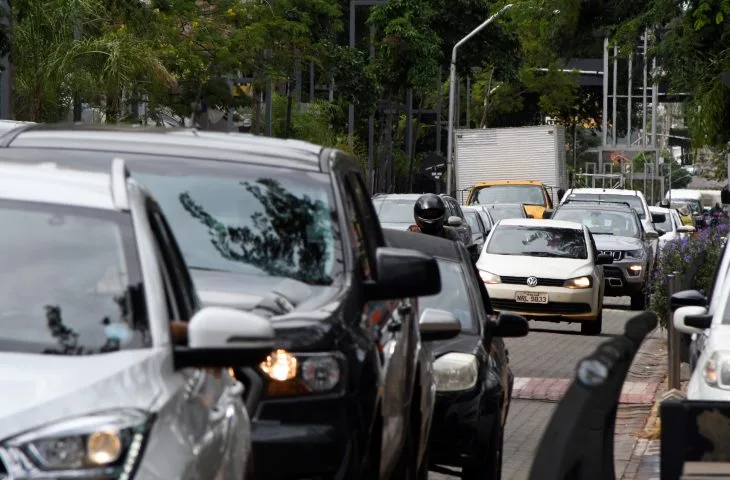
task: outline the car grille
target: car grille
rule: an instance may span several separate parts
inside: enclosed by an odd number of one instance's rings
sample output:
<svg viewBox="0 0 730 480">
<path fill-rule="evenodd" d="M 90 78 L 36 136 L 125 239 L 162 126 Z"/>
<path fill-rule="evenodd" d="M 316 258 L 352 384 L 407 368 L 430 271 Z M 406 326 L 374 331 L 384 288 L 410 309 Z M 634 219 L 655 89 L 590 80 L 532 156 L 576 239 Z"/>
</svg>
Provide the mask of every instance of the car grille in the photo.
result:
<svg viewBox="0 0 730 480">
<path fill-rule="evenodd" d="M 603 269 L 604 273 L 604 277 L 609 278 L 618 278 L 622 279 L 624 277 L 623 276 L 620 269 L 616 267 L 606 266 L 604 266 Z"/>
<path fill-rule="evenodd" d="M 507 276 L 500 276 L 502 284 L 527 285 L 527 277 Z M 557 287 L 564 286 L 565 280 L 561 279 L 557 279 L 541 278 L 537 277 L 537 286 L 559 286 Z"/>
<path fill-rule="evenodd" d="M 608 250 L 606 251 L 600 251 L 599 254 L 611 255 L 614 260 L 615 261 L 619 261 L 623 259 L 626 252 L 622 251 L 612 251 Z"/>
<path fill-rule="evenodd" d="M 580 303 L 550 302 L 546 304 L 537 304 L 519 303 L 513 300 L 497 299 L 491 299 L 492 307 L 498 311 L 518 311 L 535 313 L 556 314 L 577 314 L 588 313 L 592 310 L 590 304 Z"/>
</svg>

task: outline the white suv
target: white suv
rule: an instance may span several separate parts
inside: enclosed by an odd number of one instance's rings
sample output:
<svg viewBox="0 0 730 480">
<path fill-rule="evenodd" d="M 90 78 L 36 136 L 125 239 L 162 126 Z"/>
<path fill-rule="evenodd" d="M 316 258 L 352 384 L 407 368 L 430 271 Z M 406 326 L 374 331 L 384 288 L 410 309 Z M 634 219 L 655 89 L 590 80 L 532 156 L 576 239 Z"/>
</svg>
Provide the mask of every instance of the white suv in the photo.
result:
<svg viewBox="0 0 730 480">
<path fill-rule="evenodd" d="M 131 179 L 121 159 L 111 162 L 109 175 L 58 168 L 53 164 L 0 164 L 0 248 L 3 260 L 0 285 L 3 306 L 0 324 L 0 390 L 7 392 L 0 407 L 0 478 L 149 479 L 188 479 L 192 470 L 199 478 L 250 479 L 251 434 L 249 418 L 242 401 L 243 386 L 230 375 L 228 366 L 258 364 L 272 351 L 274 332 L 268 321 L 251 313 L 220 307 L 201 308 L 189 274 L 176 243 L 155 200 Z"/>
</svg>

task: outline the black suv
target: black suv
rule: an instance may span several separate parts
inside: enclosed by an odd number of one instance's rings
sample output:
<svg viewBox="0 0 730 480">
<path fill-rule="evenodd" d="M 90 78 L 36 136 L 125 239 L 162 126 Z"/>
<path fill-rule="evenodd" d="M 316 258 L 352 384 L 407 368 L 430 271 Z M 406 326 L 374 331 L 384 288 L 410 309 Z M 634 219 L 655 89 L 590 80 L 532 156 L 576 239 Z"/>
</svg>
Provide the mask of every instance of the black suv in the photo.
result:
<svg viewBox="0 0 730 480">
<path fill-rule="evenodd" d="M 387 248 L 362 178 L 354 163 L 344 153 L 303 142 L 179 129 L 143 129 L 34 125 L 15 129 L 0 137 L 0 161 L 50 163 L 65 167 L 106 172 L 115 158 L 122 158 L 133 173 L 133 179 L 151 191 L 163 209 L 192 274 L 198 292 L 204 304 L 234 307 L 268 317 L 276 332 L 277 350 L 256 369 L 236 373 L 247 386 L 247 404 L 251 409 L 256 478 L 375 478 L 379 477 L 383 418 L 381 406 L 392 394 L 420 413 L 419 401 L 411 401 L 419 373 L 413 359 L 398 359 L 410 365 L 405 375 L 393 375 L 387 371 L 388 349 L 399 334 L 407 346 L 419 341 L 414 297 L 436 294 L 442 289 L 436 259 L 415 251 Z M 414 416 L 416 423 L 431 420 Z"/>
</svg>

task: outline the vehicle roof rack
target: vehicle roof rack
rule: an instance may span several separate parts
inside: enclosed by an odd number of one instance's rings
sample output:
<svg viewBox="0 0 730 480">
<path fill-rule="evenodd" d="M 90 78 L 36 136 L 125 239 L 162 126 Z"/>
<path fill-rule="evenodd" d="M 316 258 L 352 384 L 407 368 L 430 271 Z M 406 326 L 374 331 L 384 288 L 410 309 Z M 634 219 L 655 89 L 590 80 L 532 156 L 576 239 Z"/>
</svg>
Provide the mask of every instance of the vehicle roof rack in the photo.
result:
<svg viewBox="0 0 730 480">
<path fill-rule="evenodd" d="M 124 159 L 116 157 L 112 160 L 111 169 L 111 186 L 112 200 L 115 207 L 116 208 L 123 211 L 129 211 L 130 207 L 127 189 L 127 181 L 130 177 L 130 173 L 126 166 Z"/>
</svg>

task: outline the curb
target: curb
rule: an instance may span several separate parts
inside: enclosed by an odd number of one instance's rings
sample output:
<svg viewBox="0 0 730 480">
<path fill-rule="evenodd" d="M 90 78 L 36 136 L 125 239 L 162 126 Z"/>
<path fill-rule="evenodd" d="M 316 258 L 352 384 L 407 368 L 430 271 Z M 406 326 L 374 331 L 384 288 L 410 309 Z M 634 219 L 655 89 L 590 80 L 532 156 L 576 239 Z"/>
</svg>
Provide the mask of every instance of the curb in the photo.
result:
<svg viewBox="0 0 730 480">
<path fill-rule="evenodd" d="M 537 400 L 556 402 L 560 401 L 572 383 L 572 379 L 558 378 L 517 377 L 514 381 L 512 399 Z M 655 401 L 660 382 L 656 381 L 641 382 L 632 381 L 624 383 L 619 401 L 620 404 L 650 405 Z"/>
</svg>

